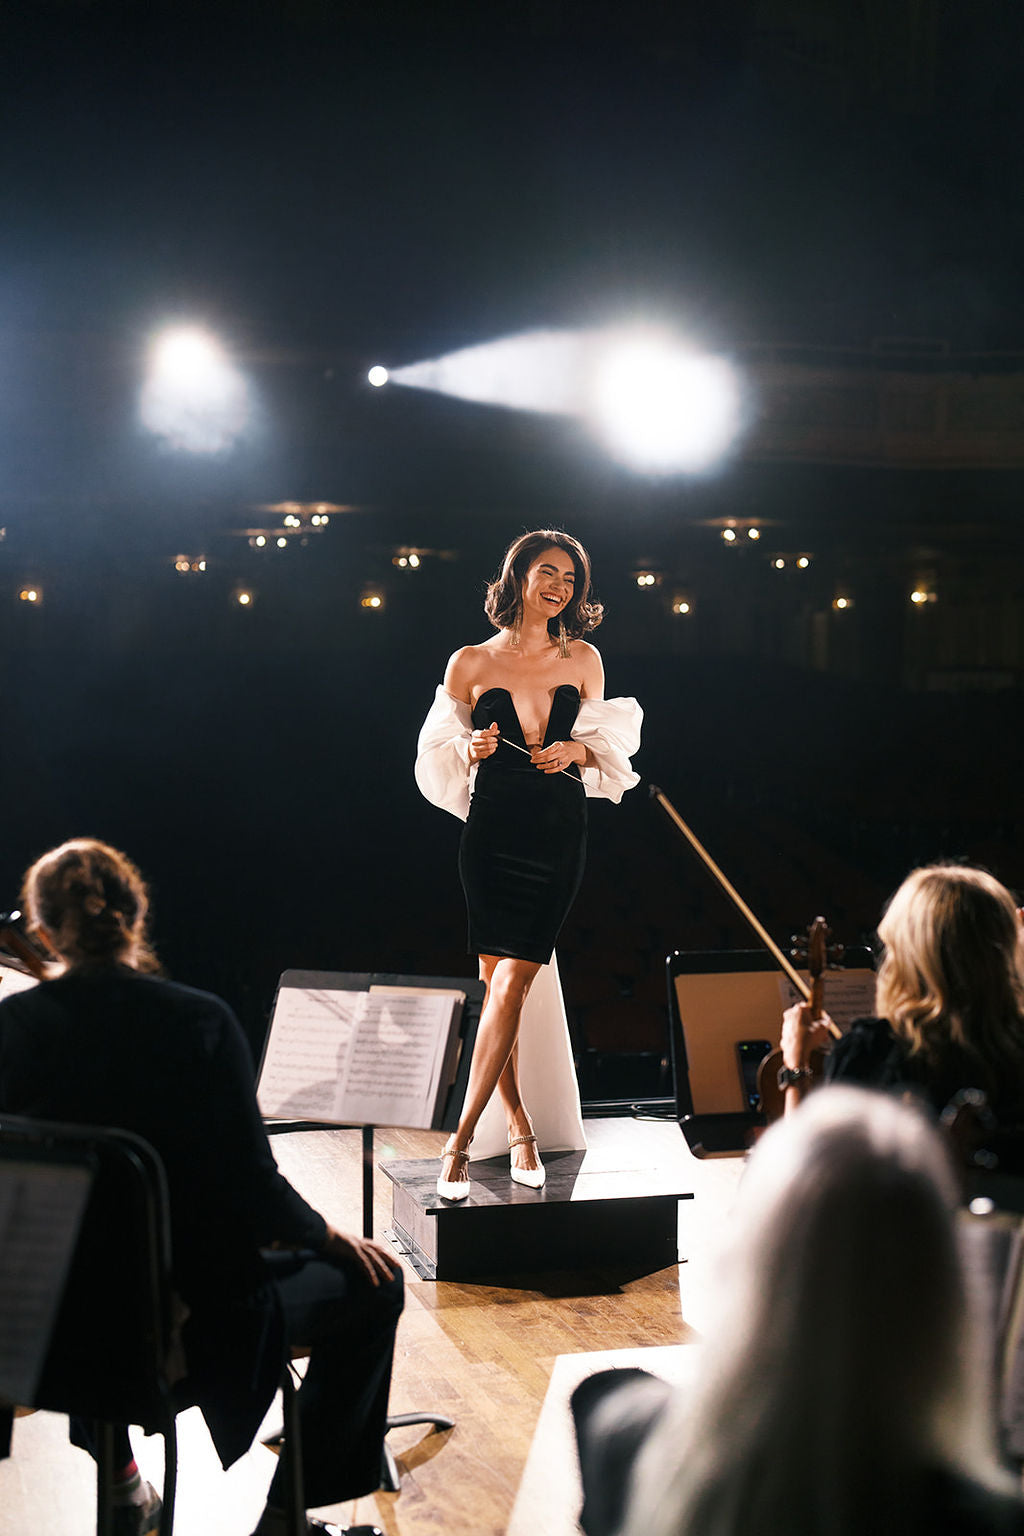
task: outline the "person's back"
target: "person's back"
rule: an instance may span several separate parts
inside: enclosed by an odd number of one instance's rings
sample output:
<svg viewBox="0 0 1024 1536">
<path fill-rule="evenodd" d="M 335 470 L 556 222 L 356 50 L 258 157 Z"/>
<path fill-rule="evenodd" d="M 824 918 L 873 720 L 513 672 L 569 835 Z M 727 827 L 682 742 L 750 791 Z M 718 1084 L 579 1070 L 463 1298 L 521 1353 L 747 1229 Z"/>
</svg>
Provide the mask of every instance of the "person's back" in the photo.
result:
<svg viewBox="0 0 1024 1536">
<path fill-rule="evenodd" d="M 704 1338 L 696 1388 L 672 1393 L 662 1405 L 652 1394 L 649 1432 L 640 1435 L 623 1522 L 604 1525 L 600 1506 L 585 1528 L 591 1536 L 784 1536 L 1024 1536 L 1024 1507 L 1000 1477 L 968 1368 L 965 1288 L 952 1217 L 958 1188 L 946 1146 L 921 1113 L 881 1094 L 837 1087 L 820 1091 L 763 1137 L 751 1157 L 733 1214 L 731 1241 L 719 1260 L 716 1319 Z M 615 1440 L 615 1396 L 600 1404 L 589 1404 L 598 1436 L 592 1441 L 584 1414 L 581 1466 L 602 1464 L 602 1436 Z"/>
<path fill-rule="evenodd" d="M 279 1174 L 258 1111 L 247 1044 L 230 1009 L 215 997 L 159 978 L 144 934 L 149 894 L 140 873 L 125 855 L 93 839 L 77 839 L 38 859 L 25 876 L 23 902 L 34 928 L 62 961 L 62 975 L 0 1002 L 0 1112 L 136 1131 L 156 1149 L 168 1177 L 175 1281 L 188 1308 L 182 1331 L 188 1401 L 199 1403 L 225 1468 L 247 1450 L 279 1383 L 288 1341 L 309 1348 L 310 1360 L 298 1394 L 306 1498 L 313 1505 L 337 1503 L 378 1487 L 395 1333 L 403 1302 L 402 1273 L 393 1256 L 373 1241 L 335 1231 Z M 123 1484 L 116 1536 L 146 1536 L 160 1510 L 159 1497 L 139 1479 L 126 1426 L 118 1426 L 115 1456 Z M 285 1466 L 279 1462 L 255 1536 L 277 1536 L 284 1531 Z M 95 1455 L 91 1426 L 72 1420 L 72 1439 Z M 0 1413 L 0 1456 L 6 1453 L 11 1415 Z"/>
<path fill-rule="evenodd" d="M 175 1273 L 186 1300 L 259 1281 L 262 1272 L 258 1249 L 278 1240 L 314 1247 L 324 1240 L 324 1222 L 278 1173 L 260 1118 L 251 1085 L 251 1060 L 243 1034 L 228 1007 L 214 996 L 117 965 L 74 972 L 0 1002 L 0 1106 L 10 1112 L 69 1122 L 115 1126 L 136 1132 L 152 1144 L 164 1163 L 170 1195 Z"/>
</svg>

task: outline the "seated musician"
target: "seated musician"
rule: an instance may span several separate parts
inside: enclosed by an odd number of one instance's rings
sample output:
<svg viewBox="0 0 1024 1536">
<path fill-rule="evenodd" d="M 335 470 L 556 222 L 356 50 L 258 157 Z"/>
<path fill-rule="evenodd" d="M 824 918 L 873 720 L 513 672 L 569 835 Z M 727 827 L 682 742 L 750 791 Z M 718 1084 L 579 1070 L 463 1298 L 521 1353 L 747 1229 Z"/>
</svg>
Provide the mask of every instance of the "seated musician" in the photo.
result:
<svg viewBox="0 0 1024 1536">
<path fill-rule="evenodd" d="M 573 1396 L 585 1501 L 580 1522 L 587 1536 L 1001 1536 L 1024 1536 L 1024 1504 L 996 1463 L 981 1395 L 970 1382 L 966 1290 L 953 1219 L 959 1188 L 945 1142 L 919 1110 L 877 1093 L 839 1086 L 818 1094 L 767 1131 L 750 1156 L 716 1274 L 715 1315 L 698 1349 L 696 1383 L 676 1389 L 640 1371 L 607 1371 L 585 1381 Z"/>
<path fill-rule="evenodd" d="M 1011 893 L 984 869 L 939 864 L 912 871 L 892 897 L 877 931 L 885 947 L 876 982 L 876 1018 L 857 1020 L 825 1059 L 825 1081 L 854 1083 L 919 1096 L 939 1113 L 965 1089 L 981 1089 L 998 1124 L 1015 1125 L 1024 1120 L 1024 960 L 1020 919 Z M 808 1004 L 796 1004 L 785 1012 L 782 1039 L 783 1061 L 791 1082 L 785 1094 L 788 1109 L 811 1084 L 806 1072 L 813 1047 L 832 1044 L 826 1025 L 813 1020 Z"/>
<path fill-rule="evenodd" d="M 21 904 L 63 962 L 55 978 L 0 1001 L 0 1111 L 48 1120 L 117 1127 L 136 1132 L 156 1149 L 167 1171 L 175 1284 L 190 1312 L 183 1329 L 188 1401 L 199 1402 L 225 1468 L 247 1450 L 280 1382 L 288 1341 L 311 1347 L 309 1366 L 299 1394 L 306 1496 L 313 1507 L 367 1495 L 378 1487 L 395 1335 L 403 1299 L 402 1273 L 395 1259 L 377 1243 L 339 1233 L 297 1193 L 277 1169 L 257 1107 L 248 1046 L 230 1009 L 216 997 L 162 979 L 146 940 L 148 891 L 136 867 L 122 854 L 98 841 L 78 838 L 46 854 L 27 871 Z M 119 1434 L 118 1536 L 143 1536 L 156 1526 L 161 1500 L 138 1475 L 126 1426 Z M 257 1536 L 284 1533 L 285 1475 L 277 1466 Z M 86 1427 L 72 1421 L 71 1439 L 91 1450 Z M 311 1519 L 309 1530 L 337 1529 Z"/>
</svg>

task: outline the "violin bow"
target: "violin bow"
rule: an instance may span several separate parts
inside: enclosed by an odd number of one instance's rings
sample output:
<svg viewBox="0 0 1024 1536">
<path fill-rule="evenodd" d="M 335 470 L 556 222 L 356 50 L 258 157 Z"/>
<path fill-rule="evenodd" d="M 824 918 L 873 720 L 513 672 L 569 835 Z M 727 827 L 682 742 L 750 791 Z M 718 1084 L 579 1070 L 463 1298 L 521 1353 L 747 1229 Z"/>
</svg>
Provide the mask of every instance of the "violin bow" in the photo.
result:
<svg viewBox="0 0 1024 1536">
<path fill-rule="evenodd" d="M 812 988 L 773 939 L 709 853 L 660 788 L 652 784 L 650 788 L 651 798 L 656 800 L 685 837 L 704 864 L 763 943 L 787 977 L 805 1000 L 810 1002 Z M 842 1032 L 833 1023 L 830 1028 L 837 1039 Z"/>
</svg>

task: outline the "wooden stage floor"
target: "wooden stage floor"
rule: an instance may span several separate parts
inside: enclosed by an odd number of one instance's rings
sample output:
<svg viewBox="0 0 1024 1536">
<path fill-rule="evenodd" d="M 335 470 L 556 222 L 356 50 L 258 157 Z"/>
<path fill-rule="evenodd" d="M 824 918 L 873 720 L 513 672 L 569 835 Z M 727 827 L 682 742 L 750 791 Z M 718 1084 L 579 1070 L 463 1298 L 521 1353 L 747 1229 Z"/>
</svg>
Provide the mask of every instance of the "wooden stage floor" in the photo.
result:
<svg viewBox="0 0 1024 1536">
<path fill-rule="evenodd" d="M 703 1258 L 730 1202 L 741 1160 L 694 1161 L 675 1123 L 603 1118 L 587 1124 L 593 1154 L 632 1168 L 678 1163 L 682 1190 L 693 1190 L 696 1199 L 680 1203 L 680 1251 L 685 1262 L 648 1275 L 634 1272 L 627 1252 L 615 1271 L 507 1278 L 500 1284 L 421 1281 L 407 1264 L 407 1305 L 399 1330 L 391 1404 L 393 1414 L 434 1407 L 457 1421 L 445 1434 L 411 1426 L 390 1435 L 402 1478 L 399 1494 L 379 1494 L 319 1515 L 343 1522 L 377 1523 L 388 1536 L 505 1536 L 515 1507 L 515 1530 L 574 1530 L 570 1515 L 547 1519 L 545 1507 L 557 1469 L 523 1480 L 537 1423 L 558 1357 L 685 1344 L 700 1328 L 707 1288 Z M 16 1423 L 12 1460 L 0 1464 L 0 1536 L 89 1536 L 94 1527 L 94 1478 L 90 1460 L 67 1443 L 65 1420 L 38 1413 Z M 248 1536 L 258 1518 L 273 1465 L 271 1453 L 258 1445 L 226 1475 L 221 1471 L 197 1411 L 180 1416 L 180 1471 L 175 1536 Z M 355 1131 L 329 1130 L 273 1138 L 278 1164 L 298 1189 L 338 1227 L 360 1230 L 360 1136 Z M 376 1137 L 377 1160 L 436 1156 L 445 1138 L 434 1133 L 380 1130 Z M 390 1225 L 391 1184 L 380 1172 L 375 1179 L 375 1232 L 379 1237 Z M 145 1474 L 158 1484 L 161 1467 L 160 1442 L 135 1435 L 137 1456 Z M 266 1428 L 278 1427 L 273 1409 Z"/>
</svg>

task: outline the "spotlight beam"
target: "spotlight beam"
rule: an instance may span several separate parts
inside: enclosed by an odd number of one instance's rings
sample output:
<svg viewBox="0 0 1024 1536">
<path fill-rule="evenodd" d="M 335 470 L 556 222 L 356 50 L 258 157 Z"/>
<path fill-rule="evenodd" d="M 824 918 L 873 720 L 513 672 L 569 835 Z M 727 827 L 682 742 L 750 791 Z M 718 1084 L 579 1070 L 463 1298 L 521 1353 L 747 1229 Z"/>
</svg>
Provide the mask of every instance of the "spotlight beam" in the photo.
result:
<svg viewBox="0 0 1024 1536">
<path fill-rule="evenodd" d="M 614 459 L 640 472 L 662 475 L 702 472 L 723 460 L 739 437 L 745 414 L 742 384 L 726 359 L 701 354 L 664 331 L 640 329 L 602 331 L 537 331 L 500 339 L 388 371 L 378 364 L 369 374 L 372 384 L 390 382 L 492 406 L 577 418 L 586 422 Z"/>
</svg>

